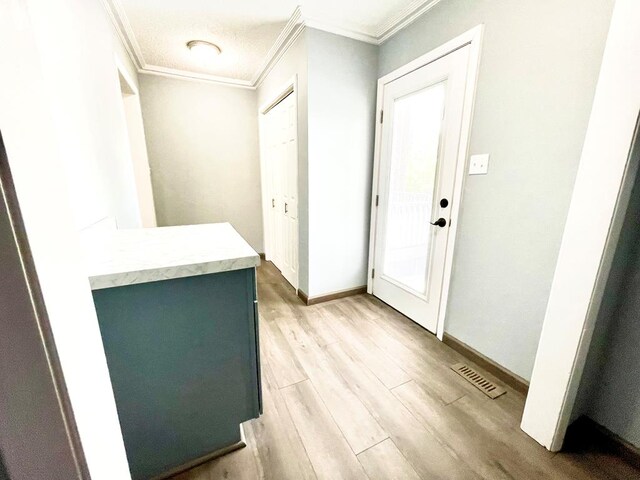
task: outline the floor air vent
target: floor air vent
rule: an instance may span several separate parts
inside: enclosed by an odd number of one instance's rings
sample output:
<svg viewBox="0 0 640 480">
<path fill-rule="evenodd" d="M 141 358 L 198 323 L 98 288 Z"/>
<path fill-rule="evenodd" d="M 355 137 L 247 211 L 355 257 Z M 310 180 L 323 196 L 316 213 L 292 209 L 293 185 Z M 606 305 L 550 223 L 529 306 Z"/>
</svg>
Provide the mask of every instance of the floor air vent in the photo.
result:
<svg viewBox="0 0 640 480">
<path fill-rule="evenodd" d="M 496 385 L 468 366 L 460 363 L 451 366 L 452 370 L 453 370 L 491 398 L 494 399 L 506 393 L 506 390 Z"/>
</svg>

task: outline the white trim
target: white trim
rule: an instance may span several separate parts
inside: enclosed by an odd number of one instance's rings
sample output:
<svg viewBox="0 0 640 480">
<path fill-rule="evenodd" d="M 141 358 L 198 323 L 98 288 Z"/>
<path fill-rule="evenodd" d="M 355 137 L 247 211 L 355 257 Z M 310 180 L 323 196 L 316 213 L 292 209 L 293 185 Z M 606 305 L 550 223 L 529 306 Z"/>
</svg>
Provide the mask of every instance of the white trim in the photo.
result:
<svg viewBox="0 0 640 480">
<path fill-rule="evenodd" d="M 131 91 L 131 95 L 139 95 L 138 87 L 136 85 L 135 81 L 131 77 L 128 72 L 127 68 L 126 68 L 121 60 L 118 55 L 114 55 L 114 59 L 118 73 L 122 76 Z"/>
<path fill-rule="evenodd" d="M 378 182 L 380 171 L 380 167 L 382 128 L 382 124 L 380 118 L 384 97 L 383 93 L 384 89 L 384 83 L 383 78 L 378 79 L 377 90 L 376 111 L 374 141 L 374 161 L 372 173 L 372 188 L 370 229 L 369 242 L 369 253 L 367 273 L 367 294 L 373 294 L 373 274 L 375 262 L 375 242 L 377 219 Z"/>
<path fill-rule="evenodd" d="M 298 118 L 298 80 L 297 74 L 293 76 L 279 88 L 275 90 L 268 100 L 258 107 L 258 120 L 260 136 L 263 130 L 263 118 L 270 110 L 290 94 L 293 94 L 295 99 L 296 119 L 296 152 L 298 177 L 296 183 L 296 207 L 298 210 L 296 213 L 296 222 L 297 228 L 296 237 L 297 259 L 295 289 L 297 294 L 299 287 L 299 282 L 300 274 L 299 270 L 300 262 L 300 241 L 299 190 L 300 168 Z M 269 199 L 265 187 L 267 184 L 264 149 L 264 143 L 261 135 L 259 141 L 262 203 L 263 219 L 263 226 L 265 249 L 265 259 L 269 260 L 271 256 L 271 245 L 267 245 L 270 241 L 271 233 L 267 219 L 269 214 Z"/>
<path fill-rule="evenodd" d="M 378 37 L 374 34 L 359 31 L 343 26 L 328 23 L 323 21 L 305 17 L 305 23 L 307 27 L 345 37 L 371 44 L 379 45 Z"/>
<path fill-rule="evenodd" d="M 416 0 L 410 4 L 407 8 L 403 9 L 398 15 L 380 27 L 377 34 L 377 44 L 381 45 L 397 33 L 408 26 L 439 3 L 442 0 Z"/>
<path fill-rule="evenodd" d="M 254 79 L 255 79 L 253 83 L 254 88 L 258 88 L 267 76 L 289 49 L 295 42 L 305 29 L 305 23 L 298 23 L 281 45 L 277 44 L 271 49 L 275 52 L 273 57 L 268 60 L 265 67 Z"/>
<path fill-rule="evenodd" d="M 297 38 L 302 31 L 304 23 L 299 5 L 294 10 L 282 31 L 267 54 L 261 65 L 252 78 L 252 85 L 257 87 L 263 80 L 284 54 L 289 47 Z"/>
<path fill-rule="evenodd" d="M 419 57 L 379 79 L 379 83 L 385 84 L 390 82 L 430 63 L 462 47 L 475 41 L 477 42 L 481 41 L 484 25 L 478 25 L 431 51 Z M 476 54 L 480 54 L 477 50 Z"/>
<path fill-rule="evenodd" d="M 356 29 L 351 26 L 334 24 L 305 16 L 299 6 L 295 8 L 287 23 L 253 76 L 248 80 L 192 72 L 185 70 L 147 64 L 125 11 L 119 0 L 100 0 L 104 7 L 113 25 L 120 40 L 139 73 L 156 75 L 216 83 L 222 85 L 256 89 L 306 27 L 315 29 L 376 45 L 380 45 L 409 25 L 436 5 L 443 0 L 415 0 L 390 20 L 381 24 L 373 31 L 365 31 Z"/>
<path fill-rule="evenodd" d="M 263 248 L 266 261 L 270 261 L 272 248 L 271 241 L 271 237 L 270 222 L 268 222 L 269 210 L 269 201 L 267 193 L 268 177 L 267 177 L 265 161 L 266 156 L 265 151 L 265 146 L 262 140 L 264 136 L 264 123 L 262 114 L 263 110 L 260 106 L 258 109 L 259 159 L 261 186 L 262 223 L 263 239 Z"/>
<path fill-rule="evenodd" d="M 460 141 L 457 160 L 454 193 L 452 200 L 451 223 L 447 244 L 444 275 L 437 326 L 437 335 L 439 339 L 443 339 L 447 305 L 452 270 L 454 249 L 457 233 L 457 228 L 467 165 L 468 149 L 475 98 L 484 25 L 479 25 L 441 46 L 386 75 L 378 80 L 378 85 L 373 176 L 371 208 L 371 226 L 370 230 L 367 292 L 371 295 L 373 291 L 372 272 L 374 267 L 375 235 L 378 209 L 376 205 L 376 198 L 378 194 L 378 180 L 380 172 L 379 168 L 381 152 L 382 123 L 378 120 L 383 103 L 383 94 L 385 85 L 434 61 L 466 45 L 470 45 L 469 62 L 467 72 L 467 76 Z"/>
<path fill-rule="evenodd" d="M 118 0 L 101 0 L 102 3 L 115 29 L 117 34 L 135 66 L 139 69 L 144 69 L 146 64 L 140 47 L 124 9 Z"/>
<path fill-rule="evenodd" d="M 348 23 L 335 24 L 305 15 L 303 13 L 303 20 L 307 27 L 331 33 L 376 45 L 381 45 L 397 33 L 408 26 L 443 0 L 415 0 L 406 7 L 402 9 L 394 16 L 370 30 L 360 29 Z"/>
<path fill-rule="evenodd" d="M 476 89 L 479 72 L 484 25 L 480 25 L 456 39 L 459 45 L 464 45 L 466 35 L 471 35 L 469 58 L 463 115 L 461 125 L 461 134 L 458 155 L 458 160 L 454 191 L 460 197 L 452 199 L 452 213 L 445 265 L 444 278 L 441 297 L 441 304 L 437 326 L 437 336 L 442 342 L 443 338 L 453 265 L 454 249 L 458 231 L 458 220 L 462 201 L 467 169 L 472 120 L 475 105 Z"/>
<path fill-rule="evenodd" d="M 297 92 L 297 75 L 294 75 L 294 77 L 284 84 L 284 87 L 275 91 L 280 92 L 270 100 L 264 103 L 259 109 L 259 115 L 265 115 L 276 106 L 283 100 L 292 93 Z"/>
<path fill-rule="evenodd" d="M 139 91 L 136 83 L 117 54 L 113 55 L 120 82 L 125 81 L 127 92 L 122 91 L 121 114 L 124 127 L 124 135 L 127 139 L 130 164 L 135 182 L 138 215 L 142 227 L 148 228 L 157 226 L 157 216 L 153 194 L 151 174 L 143 122 Z"/>
<path fill-rule="evenodd" d="M 202 73 L 198 73 L 158 66 L 152 65 L 148 65 L 143 69 L 139 70 L 138 74 L 143 74 L 159 76 L 177 79 L 199 81 L 203 81 L 217 84 L 223 86 L 234 87 L 248 89 L 255 89 L 256 87 L 249 81 L 235 79 L 227 77 L 220 77 Z"/>
<path fill-rule="evenodd" d="M 633 177 L 638 168 L 637 158 L 630 159 L 629 153 L 633 142 L 640 106 L 640 64 L 636 61 L 640 54 L 640 3 L 636 0 L 616 0 L 591 114 L 548 303 L 521 427 L 527 434 L 552 451 L 560 450 L 570 420 L 593 331 L 621 224 L 620 217 L 626 206 Z"/>
</svg>

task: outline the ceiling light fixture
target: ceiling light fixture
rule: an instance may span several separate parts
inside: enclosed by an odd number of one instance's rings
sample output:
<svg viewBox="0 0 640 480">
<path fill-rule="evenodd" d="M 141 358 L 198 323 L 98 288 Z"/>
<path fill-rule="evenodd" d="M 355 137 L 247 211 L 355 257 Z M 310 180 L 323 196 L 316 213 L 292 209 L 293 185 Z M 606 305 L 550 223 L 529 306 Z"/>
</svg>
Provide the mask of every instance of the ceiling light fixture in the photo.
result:
<svg viewBox="0 0 640 480">
<path fill-rule="evenodd" d="M 201 61 L 206 61 L 218 56 L 222 53 L 220 47 L 212 43 L 206 41 L 200 40 L 191 40 L 186 45 L 193 54 Z"/>
</svg>

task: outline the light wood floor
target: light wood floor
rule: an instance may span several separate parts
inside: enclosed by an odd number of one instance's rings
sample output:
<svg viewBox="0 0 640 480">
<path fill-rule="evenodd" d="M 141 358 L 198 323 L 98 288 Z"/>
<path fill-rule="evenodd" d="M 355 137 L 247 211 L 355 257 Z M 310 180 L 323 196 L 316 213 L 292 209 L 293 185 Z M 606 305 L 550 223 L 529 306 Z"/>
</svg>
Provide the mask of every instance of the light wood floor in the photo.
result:
<svg viewBox="0 0 640 480">
<path fill-rule="evenodd" d="M 640 478 L 640 473 L 617 457 L 594 451 L 586 451 L 579 454 L 551 454 L 523 433 L 518 426 L 525 399 L 513 390 L 495 400 L 490 399 L 449 369 L 450 364 L 467 360 L 433 336 L 373 297 L 363 294 L 310 307 L 304 306 L 272 265 L 266 262 L 258 271 L 264 416 L 243 425 L 249 446 L 178 476 L 174 480 L 255 479 L 293 480 L 312 479 L 539 479 L 623 479 Z"/>
</svg>

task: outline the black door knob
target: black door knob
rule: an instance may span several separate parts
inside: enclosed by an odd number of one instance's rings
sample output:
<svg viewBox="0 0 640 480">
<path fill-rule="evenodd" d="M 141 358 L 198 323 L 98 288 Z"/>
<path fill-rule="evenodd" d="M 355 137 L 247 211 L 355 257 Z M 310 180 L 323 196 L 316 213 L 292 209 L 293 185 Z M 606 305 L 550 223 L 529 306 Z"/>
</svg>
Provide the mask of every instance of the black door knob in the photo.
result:
<svg viewBox="0 0 640 480">
<path fill-rule="evenodd" d="M 436 222 L 430 224 L 436 226 L 437 226 L 441 228 L 445 227 L 447 225 L 447 221 L 443 218 L 439 218 Z"/>
</svg>

